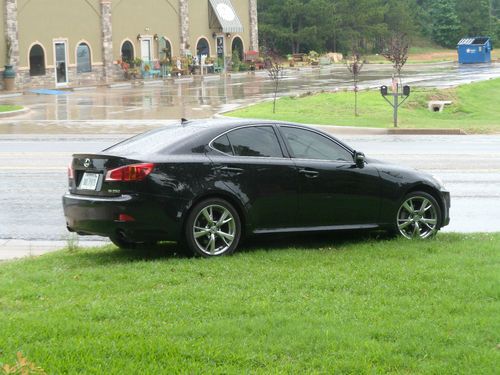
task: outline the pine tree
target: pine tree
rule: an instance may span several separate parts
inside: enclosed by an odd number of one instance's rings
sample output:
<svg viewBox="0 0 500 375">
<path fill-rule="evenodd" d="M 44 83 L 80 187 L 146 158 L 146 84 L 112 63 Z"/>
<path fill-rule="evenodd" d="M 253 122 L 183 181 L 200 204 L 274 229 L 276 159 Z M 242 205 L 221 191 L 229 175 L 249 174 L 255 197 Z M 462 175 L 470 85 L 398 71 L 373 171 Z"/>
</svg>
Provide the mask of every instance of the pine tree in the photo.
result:
<svg viewBox="0 0 500 375">
<path fill-rule="evenodd" d="M 437 43 L 443 46 L 451 48 L 456 46 L 456 44 L 461 37 L 459 19 L 454 5 L 454 1 L 450 0 L 436 0 L 432 2 L 430 13 L 432 20 L 431 38 Z"/>
</svg>

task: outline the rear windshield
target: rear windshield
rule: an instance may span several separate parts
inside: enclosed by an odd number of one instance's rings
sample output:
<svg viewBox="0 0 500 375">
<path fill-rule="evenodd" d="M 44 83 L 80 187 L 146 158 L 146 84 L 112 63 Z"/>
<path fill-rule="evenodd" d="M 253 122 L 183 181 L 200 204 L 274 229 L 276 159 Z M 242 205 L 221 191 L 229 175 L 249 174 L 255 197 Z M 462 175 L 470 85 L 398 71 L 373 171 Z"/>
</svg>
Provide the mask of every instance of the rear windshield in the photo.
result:
<svg viewBox="0 0 500 375">
<path fill-rule="evenodd" d="M 196 127 L 182 126 L 170 126 L 160 129 L 155 129 L 145 133 L 140 134 L 112 146 L 102 151 L 122 154 L 135 153 L 144 154 L 159 153 L 166 150 L 172 146 L 177 145 L 200 131 L 200 129 Z"/>
</svg>

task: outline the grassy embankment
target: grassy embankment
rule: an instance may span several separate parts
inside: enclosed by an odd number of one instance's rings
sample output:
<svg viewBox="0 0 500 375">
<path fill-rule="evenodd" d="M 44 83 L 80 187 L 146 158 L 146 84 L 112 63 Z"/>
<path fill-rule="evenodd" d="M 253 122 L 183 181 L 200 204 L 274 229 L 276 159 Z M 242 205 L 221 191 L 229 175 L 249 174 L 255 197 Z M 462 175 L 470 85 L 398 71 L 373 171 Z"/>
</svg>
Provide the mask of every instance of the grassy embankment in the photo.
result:
<svg viewBox="0 0 500 375">
<path fill-rule="evenodd" d="M 0 105 L 0 113 L 7 112 L 9 112 L 19 110 L 23 108 L 22 106 L 12 105 Z"/>
<path fill-rule="evenodd" d="M 414 36 L 408 54 L 408 64 L 432 63 L 447 62 L 453 61 L 457 63 L 458 59 L 457 50 L 444 48 L 423 37 Z M 378 54 L 362 56 L 368 63 L 378 63 L 391 64 L 384 57 Z M 500 60 L 500 50 L 493 49 L 492 54 L 492 60 Z"/>
<path fill-rule="evenodd" d="M 454 49 L 445 49 L 437 46 L 428 45 L 424 46 L 412 47 L 409 50 L 407 64 L 434 63 L 454 61 L 458 61 L 457 51 Z M 362 56 L 364 60 L 369 63 L 386 64 L 392 64 L 380 54 L 373 54 L 371 55 Z"/>
<path fill-rule="evenodd" d="M 75 373 L 115 374 L 206 373 L 371 373 L 493 374 L 497 371 L 499 358 L 500 305 L 498 283 L 500 234 L 455 235 L 442 233 L 434 240 L 426 241 L 346 239 L 336 236 L 298 238 L 277 246 L 276 242 L 254 244 L 232 257 L 208 260 L 181 258 L 166 254 L 174 247 L 139 252 L 120 251 L 113 247 L 60 252 L 32 259 L 0 264 L 0 364 L 14 364 L 17 351 L 50 374 Z"/>
<path fill-rule="evenodd" d="M 456 88 L 439 90 L 414 88 L 409 100 L 399 109 L 399 127 L 404 128 L 460 128 L 470 133 L 483 133 L 500 132 L 500 78 L 487 81 L 463 85 Z M 228 113 L 227 116 L 250 118 L 259 118 L 290 121 L 302 123 L 332 125 L 388 128 L 392 127 L 392 107 L 385 102 L 378 91 L 364 91 L 359 93 L 359 117 L 354 117 L 354 96 L 353 92 L 322 93 L 298 98 L 292 97 L 286 97 L 278 100 L 276 114 L 272 114 L 272 102 L 260 103 L 243 109 Z M 433 113 L 428 110 L 427 105 L 429 100 L 449 100 L 454 103 L 450 106 L 446 106 L 443 113 Z"/>
</svg>

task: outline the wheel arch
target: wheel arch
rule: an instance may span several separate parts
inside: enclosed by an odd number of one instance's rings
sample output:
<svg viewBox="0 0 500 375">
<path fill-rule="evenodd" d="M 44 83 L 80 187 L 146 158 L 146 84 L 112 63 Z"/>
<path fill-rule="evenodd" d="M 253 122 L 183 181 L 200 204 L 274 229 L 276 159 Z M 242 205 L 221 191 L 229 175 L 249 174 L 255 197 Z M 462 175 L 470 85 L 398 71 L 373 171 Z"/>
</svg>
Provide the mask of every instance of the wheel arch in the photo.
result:
<svg viewBox="0 0 500 375">
<path fill-rule="evenodd" d="M 189 206 L 185 212 L 183 216 L 182 225 L 182 232 L 184 232 L 185 227 L 187 219 L 193 209 L 198 203 L 207 199 L 215 198 L 224 199 L 234 207 L 238 214 L 240 218 L 241 223 L 242 237 L 246 236 L 246 226 L 248 222 L 247 219 L 246 209 L 240 199 L 239 199 L 234 195 L 226 191 L 221 190 L 219 191 L 210 191 L 198 196 L 192 200 Z"/>
<path fill-rule="evenodd" d="M 441 196 L 438 191 L 434 187 L 424 184 L 418 184 L 413 186 L 406 191 L 404 195 L 405 196 L 411 193 L 418 192 L 424 192 L 432 196 L 437 202 L 440 208 L 441 212 L 441 222 L 439 226 L 440 227 L 444 226 L 443 225 L 445 209 L 445 204 Z"/>
</svg>

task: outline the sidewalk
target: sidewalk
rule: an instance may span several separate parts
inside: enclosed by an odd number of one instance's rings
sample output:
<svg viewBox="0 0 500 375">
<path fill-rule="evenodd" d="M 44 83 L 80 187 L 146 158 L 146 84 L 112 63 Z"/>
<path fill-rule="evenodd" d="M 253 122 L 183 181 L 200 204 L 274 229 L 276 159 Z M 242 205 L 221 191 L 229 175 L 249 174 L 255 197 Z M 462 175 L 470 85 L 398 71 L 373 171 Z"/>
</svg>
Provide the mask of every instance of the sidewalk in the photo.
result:
<svg viewBox="0 0 500 375">
<path fill-rule="evenodd" d="M 59 250 L 67 247 L 67 241 L 35 241 L 11 239 L 12 240 L 0 239 L 0 261 L 10 260 L 41 255 Z M 78 247 L 97 247 L 109 244 L 109 241 L 78 241 Z"/>
</svg>

